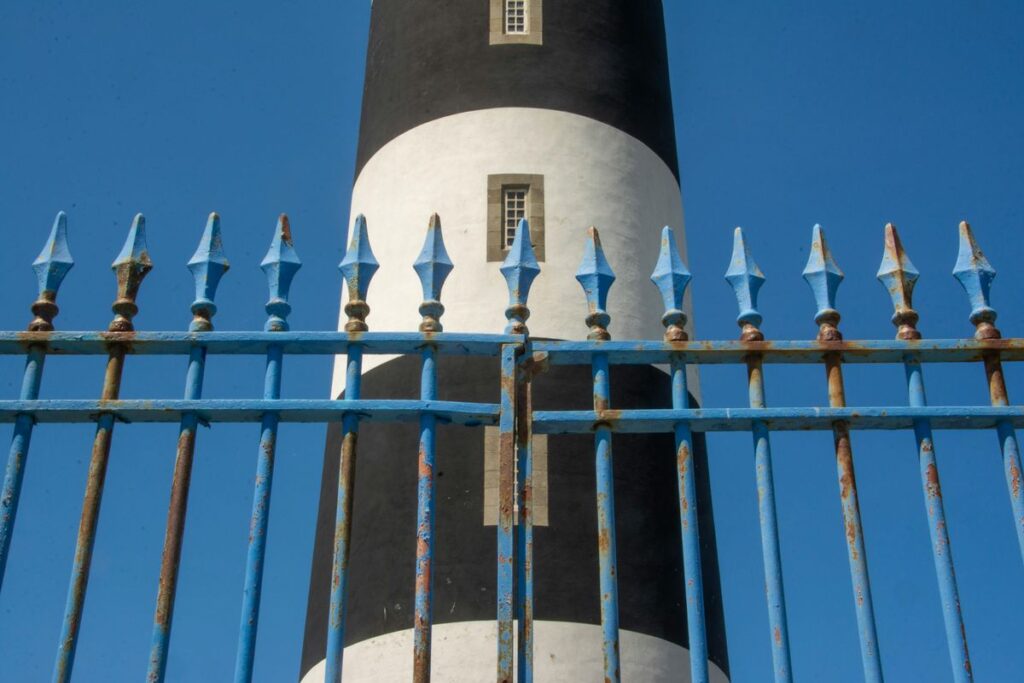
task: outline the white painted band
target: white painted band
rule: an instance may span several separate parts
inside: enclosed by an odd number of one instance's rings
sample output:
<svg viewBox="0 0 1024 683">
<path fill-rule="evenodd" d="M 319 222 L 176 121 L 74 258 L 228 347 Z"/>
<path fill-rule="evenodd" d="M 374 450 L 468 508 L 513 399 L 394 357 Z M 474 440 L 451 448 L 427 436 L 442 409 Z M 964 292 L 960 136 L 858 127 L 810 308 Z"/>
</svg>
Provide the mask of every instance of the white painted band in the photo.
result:
<svg viewBox="0 0 1024 683">
<path fill-rule="evenodd" d="M 601 681 L 603 674 L 601 627 L 565 622 L 536 621 L 535 627 L 534 673 L 537 681 Z M 432 632 L 431 680 L 443 683 L 477 683 L 494 679 L 497 665 L 497 628 L 494 620 L 434 625 Z M 413 633 L 410 629 L 384 635 L 349 646 L 345 651 L 343 678 L 344 683 L 407 683 L 412 677 L 413 651 Z M 630 631 L 620 630 L 621 680 L 633 683 L 689 683 L 689 650 L 668 641 Z M 322 660 L 303 678 L 301 683 L 320 683 L 324 682 L 325 666 Z M 711 683 L 728 683 L 728 676 L 713 663 L 709 663 Z"/>
<path fill-rule="evenodd" d="M 545 246 L 546 260 L 530 294 L 530 331 L 534 337 L 585 339 L 586 299 L 574 276 L 582 258 L 586 227 L 597 226 L 610 264 L 618 276 L 609 296 L 610 331 L 614 339 L 662 338 L 662 300 L 648 278 L 658 257 L 661 229 L 668 224 L 676 230 L 680 249 L 685 251 L 681 197 L 677 180 L 665 163 L 641 141 L 613 127 L 576 114 L 533 108 L 501 108 L 460 113 L 423 124 L 390 141 L 364 166 L 353 188 L 352 215 L 366 215 L 372 247 L 381 265 L 368 292 L 371 331 L 415 331 L 418 327 L 422 291 L 412 266 L 422 246 L 429 216 L 436 211 L 442 218 L 444 239 L 455 268 L 444 287 L 442 300 L 446 308 L 442 321 L 447 332 L 502 332 L 508 293 L 497 262 L 486 261 L 488 174 L 540 174 L 544 176 Z M 343 390 L 345 369 L 343 359 L 335 367 L 331 396 Z M 380 364 L 385 358 L 369 356 L 363 361 L 365 370 Z M 342 311 L 339 330 L 346 319 Z"/>
</svg>

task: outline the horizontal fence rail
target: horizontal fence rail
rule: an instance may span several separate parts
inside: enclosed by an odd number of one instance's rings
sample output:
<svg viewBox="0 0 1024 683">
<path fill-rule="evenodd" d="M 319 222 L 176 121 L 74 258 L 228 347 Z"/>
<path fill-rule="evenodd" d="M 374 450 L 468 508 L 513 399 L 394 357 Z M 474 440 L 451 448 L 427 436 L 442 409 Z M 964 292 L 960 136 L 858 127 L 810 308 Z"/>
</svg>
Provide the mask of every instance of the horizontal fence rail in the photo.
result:
<svg viewBox="0 0 1024 683">
<path fill-rule="evenodd" d="M 994 272 L 966 223 L 960 225 L 960 251 L 953 273 L 968 295 L 975 335 L 968 339 L 922 339 L 911 297 L 918 277 L 893 225 L 885 226 L 883 260 L 877 276 L 892 299 L 896 340 L 844 340 L 835 295 L 844 276 L 816 225 L 804 277 L 814 296 L 819 334 L 815 340 L 767 340 L 762 332 L 757 300 L 765 280 L 738 227 L 726 276 L 738 303 L 739 340 L 689 340 L 683 302 L 690 278 L 670 227 L 664 230 L 652 280 L 664 305 L 662 340 L 610 340 L 607 297 L 616 278 L 595 228 L 589 229 L 577 279 L 584 290 L 586 341 L 533 340 L 528 332 L 528 293 L 540 271 L 526 220 L 521 222 L 500 272 L 508 285 L 507 327 L 499 334 L 443 332 L 442 287 L 452 268 L 437 215 L 430 219 L 423 250 L 413 265 L 422 285 L 421 322 L 417 332 L 372 332 L 368 326 L 370 284 L 379 266 L 371 248 L 366 220 L 358 216 L 340 270 L 349 291 L 343 332 L 289 331 L 289 288 L 301 265 L 286 216 L 281 215 L 262 266 L 268 281 L 267 320 L 263 331 L 213 332 L 216 289 L 229 267 L 223 248 L 219 216 L 212 213 L 188 267 L 196 283 L 190 328 L 181 332 L 135 331 L 136 297 L 151 264 L 142 215 L 134 219 L 125 246 L 112 265 L 118 282 L 113 319 L 106 331 L 54 332 L 58 289 L 73 264 L 67 241 L 67 217 L 61 212 L 34 267 L 40 288 L 27 332 L 0 332 L 0 355 L 25 355 L 23 384 L 18 398 L 0 401 L 0 421 L 14 425 L 0 504 L 0 589 L 8 559 L 32 433 L 36 424 L 93 423 L 97 424 L 53 681 L 71 680 L 115 424 L 178 422 L 179 430 L 146 680 L 165 679 L 197 428 L 215 423 L 260 423 L 253 504 L 234 680 L 252 680 L 279 424 L 285 422 L 342 424 L 325 673 L 331 683 L 342 680 L 349 564 L 360 424 L 408 421 L 419 425 L 415 558 L 413 670 L 413 681 L 424 683 L 431 678 L 437 429 L 440 424 L 499 428 L 499 488 L 496 539 L 496 681 L 534 680 L 533 434 L 593 434 L 603 672 L 606 681 L 621 681 L 613 460 L 614 434 L 670 432 L 674 436 L 690 677 L 695 682 L 710 681 L 702 583 L 693 434 L 701 432 L 748 432 L 752 435 L 773 681 L 793 680 L 772 467 L 771 432 L 816 430 L 833 432 L 839 493 L 865 681 L 882 681 L 883 675 L 854 470 L 852 431 L 905 430 L 914 432 L 952 673 L 958 683 L 973 680 L 935 454 L 933 430 L 995 430 L 1021 550 L 1024 558 L 1024 494 L 1016 429 L 1024 425 L 1024 407 L 1009 402 L 1001 363 L 1024 360 L 1024 339 L 1002 339 L 989 298 Z M 345 356 L 346 396 L 342 400 L 285 399 L 279 394 L 285 357 L 293 355 Z M 496 404 L 438 400 L 437 361 L 442 356 L 491 357 L 500 369 L 500 399 Z M 184 398 L 119 399 L 120 381 L 129 356 L 172 355 L 188 357 Z M 99 400 L 55 400 L 40 398 L 47 356 L 106 356 L 104 389 Z M 929 363 L 982 363 L 991 405 L 930 406 L 926 398 L 922 368 Z M 867 363 L 901 365 L 908 386 L 905 406 L 847 406 L 842 366 Z M 362 399 L 360 393 L 363 358 L 375 355 L 418 356 L 422 367 L 419 399 Z M 612 366 L 665 365 L 672 380 L 672 406 L 622 410 L 610 404 Z M 765 364 L 822 365 L 828 404 L 814 407 L 769 407 L 765 401 Z M 211 356 L 264 356 L 265 380 L 262 398 L 203 399 L 203 375 Z M 594 407 L 589 410 L 532 410 L 532 378 L 559 364 L 590 367 Z M 747 369 L 748 405 L 722 408 L 691 407 L 687 367 L 725 364 Z"/>
</svg>

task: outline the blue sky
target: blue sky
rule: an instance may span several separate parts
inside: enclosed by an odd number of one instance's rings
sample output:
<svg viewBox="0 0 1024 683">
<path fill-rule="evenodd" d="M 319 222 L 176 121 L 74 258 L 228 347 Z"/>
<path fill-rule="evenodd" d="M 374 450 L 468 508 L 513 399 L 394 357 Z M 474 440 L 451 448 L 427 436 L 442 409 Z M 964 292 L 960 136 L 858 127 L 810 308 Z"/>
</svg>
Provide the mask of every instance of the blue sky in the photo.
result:
<svg viewBox="0 0 1024 683">
<path fill-rule="evenodd" d="M 812 338 L 813 299 L 800 277 L 813 223 L 821 222 L 847 279 L 838 296 L 847 338 L 891 338 L 889 301 L 874 278 L 882 251 L 882 225 L 894 220 L 922 277 L 915 298 L 926 336 L 968 337 L 967 301 L 949 274 L 956 257 L 956 224 L 968 217 L 1000 275 L 993 298 L 1006 336 L 1020 335 L 1024 305 L 1014 294 L 1022 256 L 1024 153 L 1024 6 L 1014 2 L 706 3 L 667 0 L 666 12 L 698 337 L 735 338 L 735 303 L 723 281 L 733 226 L 743 225 L 768 281 L 761 298 L 765 333 L 774 338 Z M 293 287 L 294 329 L 332 329 L 335 323 L 340 259 L 352 178 L 369 2 L 258 2 L 246 3 L 6 3 L 0 10 L 0 210 L 6 229 L 0 263 L 6 300 L 0 328 L 23 329 L 35 291 L 30 267 L 58 210 L 67 210 L 76 265 L 61 295 L 60 330 L 105 328 L 114 291 L 109 267 L 137 210 L 147 215 L 155 269 L 142 287 L 139 329 L 183 329 L 190 319 L 191 281 L 185 268 L 210 210 L 222 213 L 226 248 L 233 267 L 219 290 L 219 330 L 261 327 L 266 288 L 259 266 L 279 212 L 288 211 L 304 266 Z M 177 426 L 117 428 L 76 669 L 80 681 L 137 679 L 145 669 Z M 168 677 L 171 681 L 224 681 L 232 673 L 258 429 L 244 424 L 200 432 Z M 891 681 L 950 680 L 912 434 L 856 433 L 854 447 L 884 668 Z M 800 680 L 859 680 L 859 655 L 829 434 L 774 436 L 777 490 L 795 672 Z M 43 681 L 51 675 L 92 435 L 89 426 L 47 427 L 34 440 L 0 611 L 0 658 L 4 681 Z M 994 434 L 944 432 L 936 442 L 967 630 L 978 681 L 1019 679 L 1024 578 Z M 286 425 L 281 430 L 257 663 L 258 681 L 292 680 L 297 674 L 324 428 Z M 770 670 L 751 446 L 747 434 L 711 437 L 712 477 L 734 681 L 765 681 Z M 183 387 L 184 359 L 129 359 L 123 395 L 179 397 Z M 905 405 L 902 368 L 853 368 L 847 372 L 850 405 Z M 45 397 L 96 397 L 102 376 L 102 359 L 58 359 L 47 365 Z M 766 380 L 772 405 L 817 405 L 826 399 L 820 368 L 771 368 Z M 927 368 L 930 399 L 936 405 L 987 402 L 981 367 Z M 207 396 L 257 396 L 262 386 L 260 358 L 218 359 L 208 365 Z M 326 397 L 330 381 L 329 359 L 287 359 L 283 392 L 290 397 Z M 746 404 L 742 369 L 718 368 L 704 373 L 704 402 L 711 407 Z M 20 385 L 21 359 L 0 358 L 0 392 L 13 399 Z M 1022 390 L 1020 371 L 1010 368 L 1010 396 Z"/>
</svg>

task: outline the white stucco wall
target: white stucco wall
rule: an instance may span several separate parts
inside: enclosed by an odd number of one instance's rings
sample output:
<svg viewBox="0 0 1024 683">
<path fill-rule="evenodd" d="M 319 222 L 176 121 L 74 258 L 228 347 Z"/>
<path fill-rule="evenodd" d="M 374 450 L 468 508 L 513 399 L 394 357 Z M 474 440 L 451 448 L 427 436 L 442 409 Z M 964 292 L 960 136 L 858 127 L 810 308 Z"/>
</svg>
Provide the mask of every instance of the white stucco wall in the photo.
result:
<svg viewBox="0 0 1024 683">
<path fill-rule="evenodd" d="M 535 627 L 534 672 L 536 681 L 582 682 L 599 681 L 603 678 L 601 627 L 561 622 L 537 621 Z M 442 683 L 478 683 L 495 679 L 497 663 L 497 627 L 494 621 L 439 624 L 432 628 L 432 680 Z M 346 648 L 343 673 L 345 683 L 405 683 L 412 678 L 413 652 L 413 630 L 405 630 L 370 639 Z M 686 683 L 690 682 L 688 649 L 663 640 L 623 629 L 620 633 L 621 680 L 636 683 Z M 320 662 L 303 678 L 301 683 L 322 683 L 324 679 L 324 663 Z M 713 663 L 709 663 L 711 683 L 728 683 L 728 677 Z"/>
<path fill-rule="evenodd" d="M 441 215 L 446 245 L 455 267 L 443 290 L 445 332 L 502 332 L 508 292 L 497 263 L 486 261 L 487 175 L 513 173 L 544 174 L 546 260 L 531 292 L 529 329 L 534 336 L 570 339 L 585 339 L 585 299 L 574 276 L 582 257 L 586 227 L 598 226 L 607 257 L 618 277 L 609 297 L 612 338 L 662 338 L 661 300 L 648 278 L 657 259 L 662 226 L 673 226 L 684 251 L 683 216 L 679 185 L 667 165 L 642 142 L 608 125 L 578 115 L 542 109 L 504 108 L 463 113 L 431 121 L 395 138 L 372 157 L 361 172 L 353 189 L 352 216 L 366 215 L 372 247 L 381 265 L 369 291 L 371 331 L 416 331 L 420 318 L 416 310 L 423 296 L 412 266 L 421 248 L 430 214 Z M 343 390 L 344 362 L 336 364 L 332 396 Z M 364 367 L 370 369 L 383 359 L 367 356 Z M 339 329 L 346 320 L 342 311 Z"/>
</svg>

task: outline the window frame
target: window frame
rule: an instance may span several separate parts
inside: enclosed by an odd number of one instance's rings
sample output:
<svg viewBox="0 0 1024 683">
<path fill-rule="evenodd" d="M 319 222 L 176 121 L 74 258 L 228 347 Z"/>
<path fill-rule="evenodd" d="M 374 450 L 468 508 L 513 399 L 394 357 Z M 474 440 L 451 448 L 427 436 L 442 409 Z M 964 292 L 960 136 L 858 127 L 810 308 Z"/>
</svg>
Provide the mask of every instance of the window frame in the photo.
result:
<svg viewBox="0 0 1024 683">
<path fill-rule="evenodd" d="M 537 259 L 543 262 L 545 258 L 544 176 L 537 174 L 495 174 L 487 176 L 487 215 L 486 260 L 490 262 L 502 262 L 508 254 L 507 233 L 506 191 L 526 190 L 524 213 L 530 224 L 532 241 Z"/>
<path fill-rule="evenodd" d="M 522 33 L 509 33 L 507 21 L 508 0 L 490 0 L 489 45 L 507 45 L 511 44 L 528 45 L 543 45 L 543 0 L 523 0 L 525 29 Z"/>
</svg>

